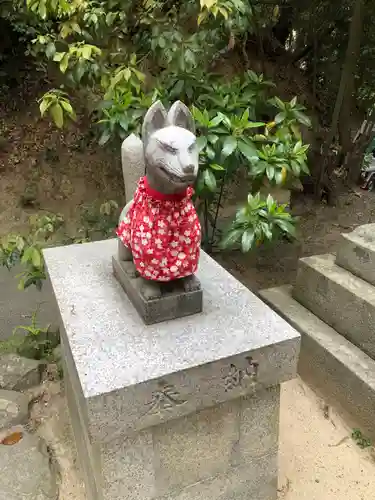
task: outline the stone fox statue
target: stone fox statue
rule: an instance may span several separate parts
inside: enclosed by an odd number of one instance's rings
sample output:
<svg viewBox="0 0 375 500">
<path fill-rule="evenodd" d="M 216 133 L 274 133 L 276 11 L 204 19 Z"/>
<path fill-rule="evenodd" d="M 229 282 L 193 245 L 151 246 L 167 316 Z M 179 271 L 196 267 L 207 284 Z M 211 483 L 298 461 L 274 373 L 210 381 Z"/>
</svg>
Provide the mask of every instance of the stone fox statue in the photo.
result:
<svg viewBox="0 0 375 500">
<path fill-rule="evenodd" d="M 180 101 L 175 102 L 167 114 L 160 100 L 152 105 L 146 114 L 142 128 L 142 135 L 146 175 L 140 178 L 134 197 L 122 211 L 116 233 L 120 241 L 119 248 L 119 259 L 124 260 L 133 260 L 136 270 L 143 279 L 142 292 L 146 299 L 156 298 L 161 295 L 160 283 L 181 279 L 186 292 L 199 288 L 199 281 L 193 277 L 198 265 L 201 237 L 201 227 L 191 198 L 193 193 L 192 187 L 198 174 L 198 160 L 199 154 L 196 142 L 194 122 L 189 109 Z"/>
</svg>

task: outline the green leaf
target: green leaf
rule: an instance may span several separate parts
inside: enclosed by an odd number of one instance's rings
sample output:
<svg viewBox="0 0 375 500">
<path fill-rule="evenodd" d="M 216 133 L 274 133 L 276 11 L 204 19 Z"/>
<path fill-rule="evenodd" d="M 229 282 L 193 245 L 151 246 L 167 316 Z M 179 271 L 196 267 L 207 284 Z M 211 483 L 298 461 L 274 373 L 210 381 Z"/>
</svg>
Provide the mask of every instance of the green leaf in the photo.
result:
<svg viewBox="0 0 375 500">
<path fill-rule="evenodd" d="M 262 223 L 261 226 L 264 234 L 269 241 L 271 241 L 273 237 L 272 231 L 269 224 L 266 222 L 264 223 Z"/>
<path fill-rule="evenodd" d="M 299 153 L 299 152 L 302 147 L 302 143 L 303 142 L 299 141 L 296 143 L 295 144 L 293 148 L 293 153 Z"/>
<path fill-rule="evenodd" d="M 50 112 L 52 117 L 55 124 L 58 128 L 62 128 L 64 123 L 63 110 L 60 105 L 59 103 L 55 103 L 52 107 L 51 105 Z"/>
<path fill-rule="evenodd" d="M 59 68 L 60 66 L 60 71 L 63 73 L 65 73 L 68 67 L 69 61 L 69 55 L 66 53 L 61 60 L 60 63 Z"/>
<path fill-rule="evenodd" d="M 204 182 L 208 189 L 213 192 L 216 188 L 216 179 L 213 173 L 209 169 L 205 169 L 203 173 L 204 178 Z"/>
<path fill-rule="evenodd" d="M 206 121 L 204 116 L 203 114 L 197 107 L 193 106 L 192 105 L 192 110 L 193 118 L 201 124 L 204 125 Z"/>
<path fill-rule="evenodd" d="M 196 142 L 199 152 L 201 152 L 207 145 L 207 137 L 203 136 L 201 136 L 197 138 Z"/>
<path fill-rule="evenodd" d="M 82 49 L 82 56 L 84 59 L 89 60 L 91 58 L 92 50 L 91 46 L 89 45 L 85 45 Z"/>
<path fill-rule="evenodd" d="M 241 119 L 242 122 L 244 123 L 248 122 L 249 118 L 249 108 L 247 108 L 243 113 Z"/>
<path fill-rule="evenodd" d="M 180 95 L 182 93 L 184 86 L 184 81 L 182 80 L 178 80 L 175 85 L 173 89 L 173 91 L 176 95 Z"/>
<path fill-rule="evenodd" d="M 308 127 L 311 127 L 311 122 L 310 118 L 303 113 L 299 111 L 294 111 L 294 113 L 298 121 L 299 122 Z"/>
<path fill-rule="evenodd" d="M 40 111 L 41 117 L 43 117 L 45 113 L 51 105 L 53 101 L 48 99 L 43 99 L 41 102 L 39 107 Z"/>
<path fill-rule="evenodd" d="M 276 115 L 274 120 L 276 124 L 278 124 L 282 122 L 286 119 L 286 114 L 285 112 L 281 112 Z"/>
<path fill-rule="evenodd" d="M 222 240 L 220 245 L 222 248 L 226 248 L 231 246 L 238 242 L 241 237 L 243 233 L 243 229 L 234 229 L 230 231 L 229 231 L 227 235 Z"/>
<path fill-rule="evenodd" d="M 32 262 L 33 266 L 37 268 L 41 267 L 41 263 L 42 263 L 40 251 L 36 248 L 33 248 L 32 258 Z"/>
<path fill-rule="evenodd" d="M 215 127 L 221 123 L 223 119 L 222 116 L 216 116 L 211 120 L 209 124 L 209 128 L 211 128 Z"/>
<path fill-rule="evenodd" d="M 300 170 L 301 170 L 300 166 L 296 161 L 292 160 L 291 162 L 291 166 L 293 173 L 295 176 L 299 176 L 300 174 Z"/>
<path fill-rule="evenodd" d="M 121 117 L 119 121 L 119 123 L 123 130 L 127 132 L 129 127 L 129 123 L 127 119 L 125 118 L 127 117 Z"/>
<path fill-rule="evenodd" d="M 272 212 L 274 209 L 275 203 L 271 195 L 269 194 L 267 197 L 266 201 L 267 207 L 268 212 Z"/>
<path fill-rule="evenodd" d="M 210 168 L 217 171 L 224 171 L 225 169 L 224 167 L 218 164 L 210 164 Z"/>
<path fill-rule="evenodd" d="M 79 61 L 79 63 L 75 66 L 74 73 L 74 77 L 78 84 L 80 82 L 82 78 L 85 73 L 85 64 L 87 64 L 83 61 Z"/>
<path fill-rule="evenodd" d="M 252 142 L 245 142 L 239 139 L 238 144 L 238 148 L 243 155 L 251 162 L 258 158 L 258 151 Z"/>
<path fill-rule="evenodd" d="M 102 134 L 99 140 L 99 145 L 102 146 L 106 144 L 109 140 L 111 136 L 111 132 L 109 130 L 105 130 Z"/>
<path fill-rule="evenodd" d="M 60 104 L 64 110 L 68 113 L 70 117 L 74 119 L 76 115 L 71 105 L 68 101 L 64 100 L 62 100 L 61 99 Z"/>
<path fill-rule="evenodd" d="M 290 126 L 291 129 L 294 135 L 297 139 L 301 139 L 301 135 L 298 124 L 294 123 L 293 122 Z"/>
<path fill-rule="evenodd" d="M 38 8 L 39 15 L 40 15 L 42 19 L 46 19 L 47 15 L 46 3 L 45 0 L 42 0 L 39 4 L 39 10 Z"/>
<path fill-rule="evenodd" d="M 292 236 L 292 237 L 296 237 L 296 233 L 294 225 L 290 222 L 282 219 L 276 219 L 275 222 L 276 225 L 284 232 Z"/>
<path fill-rule="evenodd" d="M 25 264 L 32 261 L 33 251 L 34 251 L 34 247 L 28 247 L 24 252 L 21 261 L 22 264 Z"/>
<path fill-rule="evenodd" d="M 247 229 L 242 235 L 241 244 L 242 252 L 246 253 L 247 252 L 251 249 L 254 243 L 255 237 L 255 235 L 252 229 Z"/>
<path fill-rule="evenodd" d="M 215 145 L 219 138 L 217 135 L 213 134 L 208 134 L 207 138 L 210 143 L 214 145 Z"/>
<path fill-rule="evenodd" d="M 280 98 L 276 97 L 275 96 L 274 101 L 275 103 L 278 108 L 282 110 L 285 110 L 285 104 Z"/>
<path fill-rule="evenodd" d="M 297 103 L 297 96 L 296 96 L 290 101 L 290 105 L 293 109 L 296 105 Z"/>
<path fill-rule="evenodd" d="M 275 168 L 271 165 L 267 165 L 266 169 L 266 173 L 269 180 L 272 180 L 274 178 L 275 174 Z"/>
<path fill-rule="evenodd" d="M 46 54 L 48 59 L 52 59 L 54 56 L 56 52 L 56 48 L 54 43 L 53 42 L 49 42 L 46 48 Z"/>
<path fill-rule="evenodd" d="M 263 122 L 248 122 L 245 127 L 247 129 L 257 128 L 265 126 L 265 123 Z"/>
<path fill-rule="evenodd" d="M 54 54 L 53 60 L 56 62 L 60 62 L 66 54 L 65 52 L 58 52 Z"/>
<path fill-rule="evenodd" d="M 275 170 L 275 176 L 274 174 L 276 184 L 279 185 L 282 183 L 283 179 L 283 175 L 282 170 Z"/>
<path fill-rule="evenodd" d="M 106 23 L 109 27 L 110 26 L 112 25 L 115 18 L 116 18 L 117 14 L 116 12 L 108 12 L 106 16 Z"/>
<path fill-rule="evenodd" d="M 215 156 L 215 152 L 211 146 L 207 145 L 206 151 L 207 155 L 210 160 L 214 160 Z"/>
<path fill-rule="evenodd" d="M 222 122 L 227 128 L 231 128 L 231 121 L 228 116 L 218 111 L 217 116 L 221 117 L 222 121 Z"/>
<path fill-rule="evenodd" d="M 310 171 L 306 163 L 305 162 L 301 162 L 303 163 L 300 163 L 300 168 L 302 172 L 308 175 L 310 174 Z"/>
<path fill-rule="evenodd" d="M 237 147 L 237 140 L 235 137 L 231 136 L 227 136 L 224 141 L 222 152 L 223 156 L 226 157 L 230 156 L 235 150 Z"/>
<path fill-rule="evenodd" d="M 145 76 L 144 73 L 141 72 L 134 68 L 132 68 L 132 72 L 135 74 L 139 81 L 143 82 L 145 80 Z"/>
<path fill-rule="evenodd" d="M 126 80 L 124 81 L 129 81 L 129 80 L 131 77 L 131 70 L 129 68 L 125 68 L 122 72 L 123 78 Z"/>
</svg>

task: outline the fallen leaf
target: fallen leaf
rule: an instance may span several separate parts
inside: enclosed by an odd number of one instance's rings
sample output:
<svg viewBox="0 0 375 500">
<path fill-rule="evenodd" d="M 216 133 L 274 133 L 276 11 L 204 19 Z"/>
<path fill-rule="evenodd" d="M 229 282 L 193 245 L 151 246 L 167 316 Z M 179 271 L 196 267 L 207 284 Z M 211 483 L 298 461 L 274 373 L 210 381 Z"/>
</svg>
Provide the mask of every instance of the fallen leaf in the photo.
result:
<svg viewBox="0 0 375 500">
<path fill-rule="evenodd" d="M 16 444 L 22 439 L 23 435 L 23 433 L 21 432 L 15 432 L 5 437 L 1 442 L 1 444 L 4 445 L 10 446 Z"/>
</svg>

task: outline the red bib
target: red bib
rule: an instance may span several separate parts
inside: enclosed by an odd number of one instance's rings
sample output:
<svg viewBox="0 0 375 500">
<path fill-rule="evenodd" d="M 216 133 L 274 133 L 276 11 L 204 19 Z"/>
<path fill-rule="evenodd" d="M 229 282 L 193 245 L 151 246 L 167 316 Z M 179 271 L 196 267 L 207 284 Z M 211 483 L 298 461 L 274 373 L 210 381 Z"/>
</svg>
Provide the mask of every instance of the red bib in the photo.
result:
<svg viewBox="0 0 375 500">
<path fill-rule="evenodd" d="M 143 278 L 155 281 L 169 281 L 195 274 L 199 259 L 201 236 L 201 227 L 192 201 L 193 189 L 189 187 L 182 193 L 167 195 L 158 192 L 149 187 L 146 177 L 142 177 L 139 181 L 132 205 L 126 216 L 115 232 L 125 246 L 131 249 L 135 266 L 137 270 Z"/>
</svg>

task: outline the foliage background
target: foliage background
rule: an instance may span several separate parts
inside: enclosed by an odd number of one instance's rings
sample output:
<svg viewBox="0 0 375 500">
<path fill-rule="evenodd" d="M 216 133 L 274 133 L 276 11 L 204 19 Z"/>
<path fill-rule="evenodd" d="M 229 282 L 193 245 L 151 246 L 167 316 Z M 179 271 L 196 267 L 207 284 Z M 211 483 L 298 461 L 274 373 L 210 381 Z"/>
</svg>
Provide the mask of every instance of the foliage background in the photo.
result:
<svg viewBox="0 0 375 500">
<path fill-rule="evenodd" d="M 373 2 L 362 0 L 338 2 L 283 0 L 230 0 L 170 1 L 150 0 L 122 2 L 118 0 L 96 1 L 71 0 L 7 0 L 1 3 L 0 17 L 12 29 L 40 72 L 48 75 L 55 86 L 40 98 L 41 116 L 49 116 L 59 129 L 77 118 L 77 101 L 86 103 L 100 145 L 118 147 L 119 141 L 131 132 L 138 133 L 145 110 L 158 98 L 167 105 L 179 98 L 191 107 L 197 124 L 201 151 L 201 172 L 196 186 L 197 206 L 201 214 L 205 233 L 203 244 L 211 252 L 219 242 L 225 245 L 239 243 L 244 252 L 281 236 L 293 237 L 295 221 L 285 206 L 279 205 L 275 199 L 258 195 L 277 186 L 292 188 L 300 176 L 307 186 L 308 158 L 317 197 L 325 190 L 332 191 L 332 173 L 340 168 L 347 183 L 357 180 L 362 157 L 371 137 L 373 125 L 372 65 L 368 63 L 373 50 L 372 19 Z M 217 221 L 231 181 L 238 176 L 246 180 L 249 193 L 227 236 L 223 238 Z M 302 83 L 298 96 L 286 102 L 278 94 L 287 94 L 276 79 L 282 71 Z M 313 120 L 313 129 L 304 107 L 298 102 L 303 102 Z M 234 71 L 228 73 L 225 69 L 229 60 Z M 311 145 L 309 153 L 305 138 Z"/>
<path fill-rule="evenodd" d="M 278 6 L 259 6 L 238 0 L 208 0 L 184 2 L 163 2 L 156 0 L 146 0 L 142 2 L 42 0 L 13 1 L 2 4 L 2 15 L 27 45 L 27 50 L 42 72 L 52 73 L 58 86 L 40 97 L 41 116 L 49 115 L 59 129 L 69 121 L 77 119 L 72 98 L 77 97 L 87 103 L 93 122 L 97 124 L 98 141 L 101 146 L 118 142 L 131 132 L 138 133 L 143 115 L 152 102 L 159 98 L 167 105 L 179 98 L 192 108 L 198 126 L 201 155 L 201 169 L 196 188 L 197 206 L 202 216 L 205 231 L 204 246 L 210 251 L 221 238 L 216 226 L 220 208 L 225 199 L 226 186 L 239 171 L 244 171 L 249 185 L 249 195 L 224 243 L 240 243 L 243 250 L 248 251 L 256 245 L 284 234 L 294 235 L 294 220 L 284 206 L 279 206 L 271 196 L 266 200 L 256 195 L 262 185 L 274 186 L 288 184 L 303 174 L 307 174 L 307 148 L 302 141 L 300 125 L 310 127 L 310 121 L 295 98 L 287 104 L 277 97 L 274 84 L 244 65 L 231 79 L 223 77 L 217 66 L 227 53 L 240 46 L 244 50 L 247 37 L 258 32 L 261 18 L 270 16 L 271 23 L 276 23 L 280 14 Z"/>
</svg>

